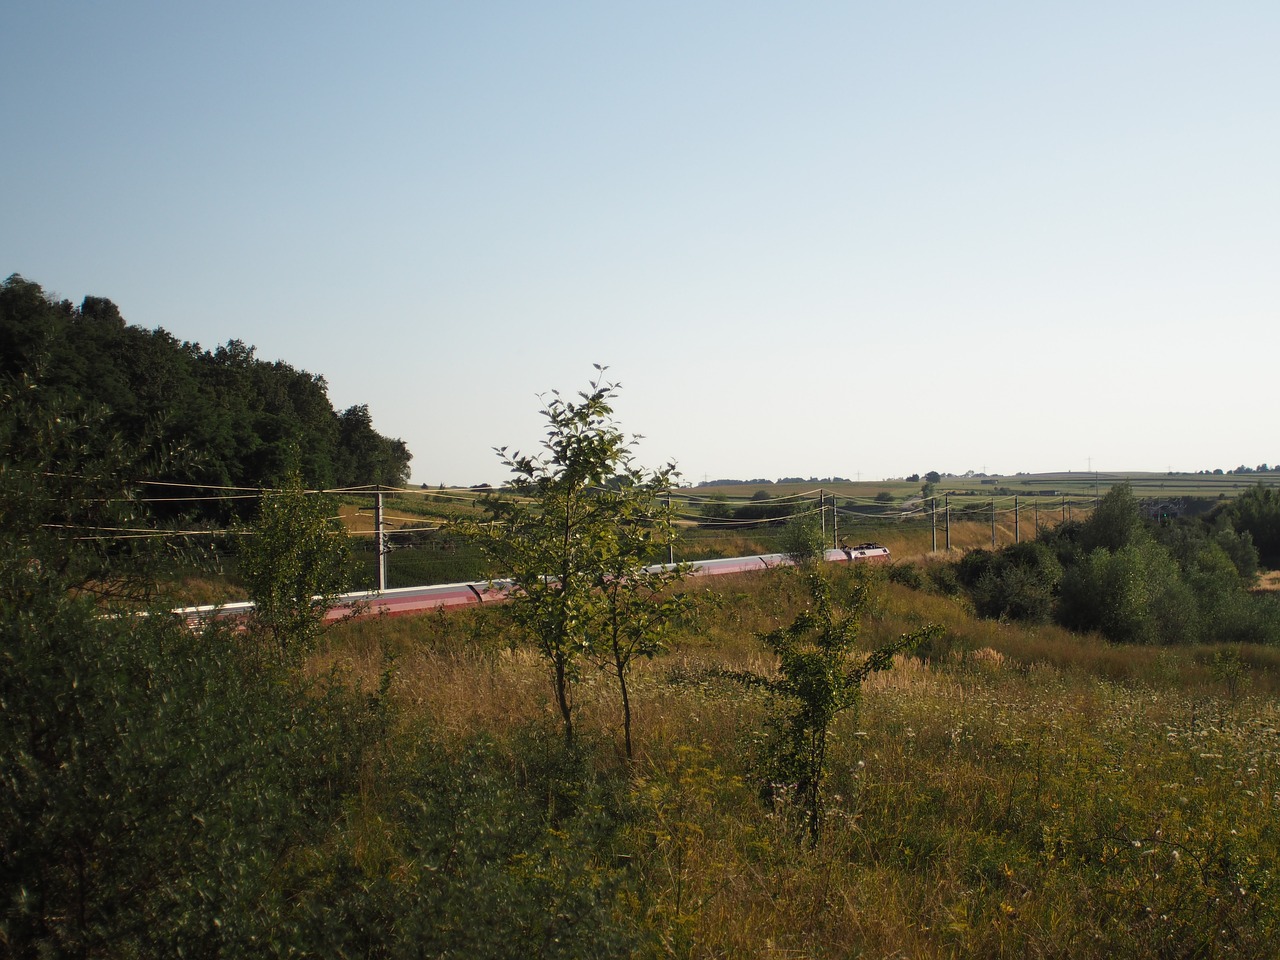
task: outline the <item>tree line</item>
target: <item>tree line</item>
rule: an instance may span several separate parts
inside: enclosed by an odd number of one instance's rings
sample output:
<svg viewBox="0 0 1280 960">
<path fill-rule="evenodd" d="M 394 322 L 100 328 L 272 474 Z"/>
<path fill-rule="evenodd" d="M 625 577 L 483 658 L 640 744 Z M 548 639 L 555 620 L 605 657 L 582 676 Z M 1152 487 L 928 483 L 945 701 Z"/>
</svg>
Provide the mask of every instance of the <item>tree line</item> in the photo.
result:
<svg viewBox="0 0 1280 960">
<path fill-rule="evenodd" d="M 308 487 L 329 488 L 370 484 L 401 485 L 408 479 L 409 451 L 404 441 L 383 436 L 374 429 L 368 406 L 359 404 L 337 412 L 329 400 L 325 378 L 282 362 L 258 359 L 254 348 L 235 338 L 211 350 L 176 338 L 162 328 L 150 330 L 127 324 L 114 303 L 102 297 L 86 296 L 79 306 L 51 297 L 37 284 L 13 273 L 0 287 L 0 382 L 38 387 L 49 400 L 106 408 L 105 428 L 128 444 L 152 451 L 152 467 L 146 479 L 211 486 L 272 487 L 297 474 Z"/>
<path fill-rule="evenodd" d="M 995 551 L 973 550 L 953 565 L 938 569 L 942 579 L 954 577 L 952 586 L 968 594 L 978 614 L 987 618 L 1056 623 L 1076 631 L 1097 631 L 1113 642 L 1169 644 L 1176 643 L 1280 643 L 1280 606 L 1274 596 L 1250 592 L 1260 567 L 1280 568 L 1280 493 L 1261 484 L 1205 516 L 1147 518 L 1127 482 L 1106 493 L 1089 519 L 1068 522 L 1039 531 L 1037 538 Z"/>
</svg>

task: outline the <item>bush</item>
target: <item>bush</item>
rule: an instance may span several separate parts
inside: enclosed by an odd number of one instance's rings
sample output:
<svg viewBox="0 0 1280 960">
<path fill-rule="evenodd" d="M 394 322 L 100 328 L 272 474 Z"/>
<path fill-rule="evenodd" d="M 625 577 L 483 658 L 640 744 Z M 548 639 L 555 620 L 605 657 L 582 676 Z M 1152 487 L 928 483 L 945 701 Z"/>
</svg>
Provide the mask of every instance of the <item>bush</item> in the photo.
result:
<svg viewBox="0 0 1280 960">
<path fill-rule="evenodd" d="M 0 940 L 15 954 L 154 956 L 244 954 L 265 943 L 287 943 L 297 931 L 279 872 L 295 853 L 316 843 L 335 819 L 375 728 L 364 700 L 331 687 L 309 691 L 277 674 L 248 667 L 231 637 L 215 633 L 198 637 L 169 617 L 103 618 L 86 601 L 66 599 L 58 583 L 10 557 L 4 567 L 6 603 L 0 616 L 0 699 L 5 705 L 0 732 L 0 845 L 6 852 L 0 883 Z"/>
<path fill-rule="evenodd" d="M 956 576 L 961 585 L 972 590 L 994 561 L 994 555 L 989 551 L 978 548 L 965 553 L 955 565 Z"/>
<path fill-rule="evenodd" d="M 945 596 L 957 596 L 962 589 L 955 565 L 950 563 L 931 563 L 925 569 L 934 591 Z"/>
<path fill-rule="evenodd" d="M 1065 626 L 1080 631 L 1097 630 L 1114 642 L 1161 643 L 1187 642 L 1199 638 L 1199 620 L 1194 597 L 1169 554 L 1157 544 L 1149 542 L 1140 546 L 1127 546 L 1113 553 L 1099 547 L 1067 572 L 1062 582 L 1058 617 Z"/>
<path fill-rule="evenodd" d="M 912 563 L 893 563 L 888 568 L 887 577 L 891 582 L 918 590 L 922 589 L 925 585 L 925 578 L 918 568 Z"/>
</svg>

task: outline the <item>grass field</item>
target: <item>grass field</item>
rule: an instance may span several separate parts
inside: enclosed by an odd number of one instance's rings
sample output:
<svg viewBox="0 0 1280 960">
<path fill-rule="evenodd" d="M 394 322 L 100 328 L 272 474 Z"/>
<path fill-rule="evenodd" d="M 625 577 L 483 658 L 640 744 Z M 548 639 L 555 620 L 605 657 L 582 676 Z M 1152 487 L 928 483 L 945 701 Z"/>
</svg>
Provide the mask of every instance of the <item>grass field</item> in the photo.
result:
<svg viewBox="0 0 1280 960">
<path fill-rule="evenodd" d="M 1113 485 L 1129 481 L 1136 496 L 1157 498 L 1187 496 L 1215 498 L 1232 497 L 1260 482 L 1270 486 L 1280 486 L 1280 472 L 1214 475 L 1210 474 L 1131 472 L 1094 473 L 1081 471 L 1003 476 L 943 477 L 934 489 L 935 496 L 990 496 L 994 488 L 1025 496 L 1088 498 L 1105 495 Z M 920 493 L 921 484 L 899 480 L 880 481 L 792 482 L 788 483 L 707 485 L 690 488 L 686 492 L 699 497 L 724 496 L 735 499 L 748 499 L 760 490 L 771 496 L 792 496 L 821 490 L 843 498 L 874 499 L 878 494 L 887 493 L 899 501 Z"/>
<path fill-rule="evenodd" d="M 840 721 L 830 759 L 830 817 L 816 848 L 798 842 L 794 814 L 783 801 L 764 802 L 754 764 L 769 704 L 758 694 L 718 679 L 718 671 L 774 669 L 756 635 L 793 618 L 805 601 L 797 577 L 778 571 L 701 583 L 707 603 L 663 655 L 640 666 L 634 686 L 639 756 L 634 771 L 624 768 L 613 688 L 589 669 L 578 686 L 586 757 L 598 776 L 622 776 L 621 822 L 608 860 L 579 868 L 592 883 L 605 873 L 619 878 L 613 920 L 640 930 L 652 956 L 707 958 L 884 957 L 1273 957 L 1280 933 L 1280 652 L 1273 649 L 1118 647 L 1050 627 L 1025 628 L 974 619 L 960 602 L 877 580 L 864 634 L 869 645 L 936 621 L 946 635 L 869 683 L 859 712 Z M 419 730 L 458 745 L 483 738 L 517 777 L 531 730 L 557 734 L 548 678 L 538 656 L 511 634 L 499 608 L 457 614 L 358 622 L 340 628 L 310 666 L 317 673 L 337 670 L 371 690 L 385 677 L 396 721 L 385 745 L 387 769 Z M 371 765 L 365 799 L 347 827 L 367 863 L 382 871 L 412 870 L 375 837 L 390 836 L 389 801 Z M 919 531 L 895 546 L 903 555 L 919 549 Z"/>
</svg>

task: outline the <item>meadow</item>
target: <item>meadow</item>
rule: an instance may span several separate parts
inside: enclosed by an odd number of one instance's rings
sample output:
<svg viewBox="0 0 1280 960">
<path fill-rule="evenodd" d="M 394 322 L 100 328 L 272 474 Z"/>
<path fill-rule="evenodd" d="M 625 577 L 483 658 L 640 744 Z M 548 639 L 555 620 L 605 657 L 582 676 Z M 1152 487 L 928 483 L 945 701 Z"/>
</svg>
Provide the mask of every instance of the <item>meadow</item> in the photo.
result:
<svg viewBox="0 0 1280 960">
<path fill-rule="evenodd" d="M 725 679 L 726 673 L 775 669 L 757 635 L 790 620 L 806 602 L 798 578 L 786 570 L 697 583 L 703 603 L 661 655 L 637 665 L 634 686 L 638 754 L 630 767 L 622 756 L 614 687 L 588 669 L 578 684 L 581 740 L 572 758 L 561 752 L 546 668 L 497 609 L 350 623 L 333 632 L 307 669 L 380 694 L 389 719 L 385 740 L 361 769 L 361 788 L 340 833 L 362 870 L 394 878 L 420 874 L 425 867 L 404 842 L 403 802 L 414 789 L 395 773 L 420 761 L 425 740 L 454 768 L 536 788 L 523 795 L 573 849 L 542 845 L 537 856 L 519 852 L 502 869 L 554 881 L 559 904 L 594 898 L 591 936 L 577 930 L 598 951 L 611 934 L 634 955 L 693 957 L 1272 957 L 1280 937 L 1280 709 L 1280 650 L 1242 647 L 1121 647 L 1045 625 L 1029 628 L 974 619 L 962 601 L 893 583 L 882 571 L 837 570 L 836 584 L 871 575 L 874 599 L 864 620 L 864 641 L 872 646 L 933 621 L 945 634 L 867 682 L 859 709 L 838 719 L 829 759 L 829 814 L 819 843 L 805 844 L 785 795 L 763 790 L 756 759 L 771 705 L 762 694 Z M 497 813 L 459 780 L 450 816 L 479 824 Z M 589 843 L 578 834 L 588 811 L 593 826 Z"/>
</svg>

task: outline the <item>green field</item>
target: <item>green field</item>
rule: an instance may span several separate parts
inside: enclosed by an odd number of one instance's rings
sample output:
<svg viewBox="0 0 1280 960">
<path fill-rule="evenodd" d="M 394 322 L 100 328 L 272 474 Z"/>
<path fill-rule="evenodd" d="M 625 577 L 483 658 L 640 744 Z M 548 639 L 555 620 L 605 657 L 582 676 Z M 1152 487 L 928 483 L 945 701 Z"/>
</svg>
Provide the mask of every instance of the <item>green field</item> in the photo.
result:
<svg viewBox="0 0 1280 960">
<path fill-rule="evenodd" d="M 1031 497 L 1067 496 L 1077 498 L 1103 495 L 1116 483 L 1129 482 L 1137 496 L 1159 498 L 1181 496 L 1210 497 L 1231 497 L 1260 482 L 1270 486 L 1280 486 L 1280 472 L 1212 475 L 1188 473 L 1110 472 L 1103 473 L 1071 472 L 963 477 L 944 476 L 936 486 L 934 495 L 990 496 L 993 488 Z M 920 493 L 921 484 L 899 480 L 878 481 L 794 482 L 786 483 L 709 485 L 686 488 L 684 492 L 701 498 L 720 495 L 735 499 L 748 499 L 759 490 L 771 496 L 788 496 L 815 493 L 819 490 L 845 498 L 872 499 L 884 491 L 901 501 Z"/>
</svg>

